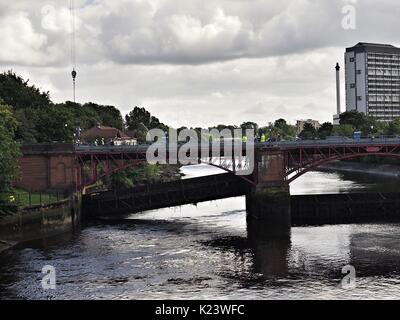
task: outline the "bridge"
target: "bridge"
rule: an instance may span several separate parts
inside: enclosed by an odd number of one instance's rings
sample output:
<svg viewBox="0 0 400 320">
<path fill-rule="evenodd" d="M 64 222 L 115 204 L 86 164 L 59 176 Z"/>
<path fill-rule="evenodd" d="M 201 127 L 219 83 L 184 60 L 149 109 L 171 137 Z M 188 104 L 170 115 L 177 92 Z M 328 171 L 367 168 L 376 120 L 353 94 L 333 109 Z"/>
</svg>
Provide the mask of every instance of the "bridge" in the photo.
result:
<svg viewBox="0 0 400 320">
<path fill-rule="evenodd" d="M 108 191 L 89 194 L 83 198 L 83 204 L 84 210 L 91 217 L 96 217 L 125 214 L 189 204 L 196 204 L 200 202 L 243 196 L 247 194 L 248 190 L 247 185 L 237 176 L 227 173 L 174 181 L 137 186 L 128 190 Z"/>
<path fill-rule="evenodd" d="M 332 140 L 321 140 L 254 143 L 254 171 L 247 172 L 251 159 L 244 153 L 240 155 L 241 160 L 227 155 L 222 143 L 219 157 L 212 154 L 212 146 L 205 151 L 210 153 L 205 157 L 204 147 L 200 145 L 198 154 L 188 156 L 192 164 L 206 163 L 220 168 L 235 175 L 244 172 L 242 179 L 255 186 L 260 183 L 272 185 L 279 185 L 289 184 L 307 172 L 332 161 L 349 159 L 369 155 L 374 155 L 400 158 L 400 138 L 368 139 L 355 140 L 346 138 Z M 146 154 L 149 145 L 129 146 L 95 146 L 64 144 L 33 144 L 23 146 L 22 151 L 23 155 L 20 160 L 21 173 L 22 179 L 16 182 L 16 185 L 25 189 L 35 191 L 44 191 L 50 189 L 70 189 L 81 190 L 86 187 L 105 177 L 130 167 L 147 163 Z M 165 148 L 168 156 L 169 149 Z"/>
<path fill-rule="evenodd" d="M 214 155 L 215 145 L 205 146 L 199 145 L 198 151 L 193 154 L 189 151 L 185 154 L 192 164 L 207 163 L 220 168 L 237 177 L 234 184 L 236 187 L 239 181 L 246 189 L 246 202 L 247 210 L 254 219 L 273 219 L 273 223 L 285 227 L 290 226 L 289 189 L 290 183 L 309 171 L 329 162 L 371 155 L 400 158 L 400 138 L 357 139 L 339 138 L 331 140 L 297 141 L 258 143 L 244 143 L 241 154 L 233 156 L 234 152 L 226 149 L 223 144 L 219 144 L 219 156 Z M 129 146 L 92 146 L 65 144 L 25 145 L 22 150 L 23 154 L 20 160 L 22 179 L 16 183 L 16 186 L 33 191 L 41 191 L 51 189 L 69 189 L 78 192 L 84 191 L 86 187 L 105 177 L 130 167 L 147 163 L 146 155 L 149 145 Z M 209 184 L 223 183 L 222 176 Z M 168 145 L 166 149 L 169 161 L 170 155 Z M 249 154 L 248 150 L 254 150 Z"/>
</svg>

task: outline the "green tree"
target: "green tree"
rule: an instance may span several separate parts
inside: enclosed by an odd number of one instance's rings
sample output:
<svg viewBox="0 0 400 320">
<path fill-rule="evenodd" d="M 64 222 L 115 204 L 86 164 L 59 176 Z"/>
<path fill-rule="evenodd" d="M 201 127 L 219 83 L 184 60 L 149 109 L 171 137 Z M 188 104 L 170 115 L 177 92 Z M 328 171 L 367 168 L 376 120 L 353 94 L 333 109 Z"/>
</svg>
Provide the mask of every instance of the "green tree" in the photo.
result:
<svg viewBox="0 0 400 320">
<path fill-rule="evenodd" d="M 341 124 L 337 126 L 334 126 L 333 130 L 333 134 L 344 137 L 348 137 L 353 136 L 355 129 L 352 125 L 348 124 Z"/>
<path fill-rule="evenodd" d="M 139 142 L 145 142 L 148 130 L 154 129 L 158 129 L 162 130 L 167 133 L 168 129 L 168 126 L 160 122 L 159 119 L 151 115 L 149 111 L 144 108 L 140 108 L 136 106 L 132 111 L 127 114 L 125 118 L 126 122 L 126 125 L 128 129 L 134 132 L 137 137 Z"/>
<path fill-rule="evenodd" d="M 139 129 L 139 125 L 142 124 L 148 128 L 150 128 L 151 114 L 144 108 L 140 108 L 136 106 L 132 111 L 131 110 L 127 116 L 126 114 L 125 121 L 126 119 L 126 124 L 129 130 L 135 130 Z"/>
<path fill-rule="evenodd" d="M 380 134 L 385 134 L 389 125 L 383 122 L 379 121 L 378 122 L 375 118 L 367 116 L 364 114 L 354 110 L 353 111 L 345 112 L 340 115 L 340 125 L 351 125 L 355 131 L 362 131 L 363 135 Z"/>
<path fill-rule="evenodd" d="M 32 108 L 23 108 L 25 109 L 14 110 L 14 115 L 18 122 L 18 126 L 15 135 L 15 140 L 26 143 L 36 143 L 38 138 L 39 134 L 36 128 L 36 124 L 37 112 Z"/>
<path fill-rule="evenodd" d="M 53 105 L 44 110 L 38 111 L 38 116 L 36 120 L 36 129 L 38 132 L 38 136 L 37 138 L 38 142 L 72 142 L 75 125 L 74 116 L 73 111 L 58 105 Z"/>
<path fill-rule="evenodd" d="M 281 118 L 281 119 L 276 120 L 274 124 L 274 127 L 277 128 L 281 129 L 285 129 L 287 126 L 288 125 L 286 120 Z"/>
<path fill-rule="evenodd" d="M 340 124 L 343 125 L 349 125 L 353 126 L 356 130 L 360 130 L 362 126 L 366 123 L 367 120 L 365 115 L 355 110 L 351 110 L 353 111 L 347 111 L 341 114 L 340 117 Z"/>
<path fill-rule="evenodd" d="M 281 139 L 291 139 L 295 137 L 296 135 L 296 128 L 293 126 L 287 123 L 287 121 L 281 118 L 275 121 L 273 127 L 271 124 L 268 128 L 266 133 L 265 131 L 265 133 L 267 136 L 269 131 L 271 135 L 271 138 L 280 140 Z"/>
<path fill-rule="evenodd" d="M 316 137 L 317 133 L 317 132 L 314 126 L 310 123 L 305 123 L 303 129 L 303 130 L 299 135 L 300 138 L 305 139 L 312 139 Z"/>
<path fill-rule="evenodd" d="M 254 132 L 254 136 L 255 135 L 258 133 L 259 127 L 257 123 L 253 122 L 245 122 L 241 124 L 242 134 L 244 135 L 246 131 L 247 130 L 251 130 L 251 128 Z"/>
<path fill-rule="evenodd" d="M 131 167 L 104 178 L 103 181 L 106 187 L 114 190 L 123 189 L 128 189 L 140 184 L 143 184 L 157 181 L 160 177 L 160 166 L 147 164 L 146 165 Z"/>
<path fill-rule="evenodd" d="M 333 130 L 333 126 L 332 123 L 328 122 L 325 123 L 324 122 L 318 130 L 318 137 L 322 139 L 324 139 L 329 136 L 331 136 Z"/>
<path fill-rule="evenodd" d="M 385 134 L 390 136 L 395 135 L 400 135 L 400 118 L 397 118 L 389 123 L 386 128 L 385 133 Z"/>
<path fill-rule="evenodd" d="M 19 144 L 13 139 L 18 126 L 17 121 L 13 115 L 11 107 L 7 106 L 0 99 L 0 192 L 9 192 L 12 188 L 12 183 L 15 181 L 19 174 L 18 159 L 20 155 L 20 151 Z"/>
<path fill-rule="evenodd" d="M 51 103 L 50 97 L 48 92 L 42 92 L 37 88 L 33 85 L 31 86 L 28 84 L 30 80 L 25 80 L 11 71 L 0 74 L 0 96 L 3 100 L 6 105 L 12 106 L 16 109 L 27 108 L 42 108 L 50 105 Z"/>
<path fill-rule="evenodd" d="M 122 130 L 124 126 L 123 118 L 120 112 L 116 107 L 108 105 L 101 105 L 94 103 L 90 102 L 83 105 L 82 108 L 84 112 L 88 112 L 96 115 L 98 122 L 102 124 L 103 126 L 107 126 L 115 128 Z"/>
<path fill-rule="evenodd" d="M 48 92 L 42 92 L 33 85 L 29 85 L 29 80 L 26 80 L 10 71 L 9 72 L 0 74 L 0 97 L 9 105 L 13 108 L 14 115 L 18 122 L 18 127 L 15 133 L 15 140 L 25 143 L 44 142 L 60 141 L 71 142 L 73 138 L 73 133 L 78 126 L 85 130 L 98 124 L 123 129 L 124 127 L 123 119 L 120 111 L 113 106 L 106 105 L 106 106 L 90 102 L 83 105 L 69 101 L 64 103 L 56 104 L 52 103 Z"/>
<path fill-rule="evenodd" d="M 387 129 L 386 129 L 388 125 L 384 122 L 378 121 L 375 119 L 371 117 L 365 117 L 364 122 L 359 128 L 360 132 L 361 130 L 364 135 L 383 135 Z"/>
<path fill-rule="evenodd" d="M 230 125 L 218 124 L 218 125 L 213 127 L 209 127 L 208 130 L 216 129 L 217 130 L 221 132 L 222 131 L 226 129 L 231 131 L 233 137 L 234 131 L 235 129 L 239 129 L 239 127 L 235 125 Z"/>
</svg>

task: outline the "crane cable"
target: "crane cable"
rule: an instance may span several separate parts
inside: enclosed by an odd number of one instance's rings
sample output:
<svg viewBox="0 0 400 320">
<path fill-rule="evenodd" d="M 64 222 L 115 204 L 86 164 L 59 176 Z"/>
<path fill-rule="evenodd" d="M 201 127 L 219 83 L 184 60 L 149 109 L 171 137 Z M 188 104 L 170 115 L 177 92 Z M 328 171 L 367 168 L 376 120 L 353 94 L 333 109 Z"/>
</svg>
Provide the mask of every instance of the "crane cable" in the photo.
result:
<svg viewBox="0 0 400 320">
<path fill-rule="evenodd" d="M 73 69 L 71 73 L 73 82 L 73 98 L 74 104 L 76 101 L 76 78 L 77 74 L 76 69 L 76 36 L 75 15 L 75 11 L 74 0 L 70 0 L 70 6 L 71 26 L 71 31 L 72 29 L 71 36 L 71 62 Z"/>
</svg>

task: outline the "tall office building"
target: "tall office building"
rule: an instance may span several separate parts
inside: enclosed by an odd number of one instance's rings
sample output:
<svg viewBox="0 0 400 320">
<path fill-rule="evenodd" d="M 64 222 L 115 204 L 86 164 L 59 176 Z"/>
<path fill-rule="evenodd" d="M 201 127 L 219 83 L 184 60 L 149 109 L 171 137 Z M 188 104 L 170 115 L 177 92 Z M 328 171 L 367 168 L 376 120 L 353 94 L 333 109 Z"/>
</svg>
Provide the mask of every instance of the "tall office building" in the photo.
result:
<svg viewBox="0 0 400 320">
<path fill-rule="evenodd" d="M 346 49 L 345 58 L 346 107 L 346 111 L 357 110 L 382 121 L 390 121 L 400 116 L 400 49 L 391 45 L 366 43 L 358 43 L 356 46 Z"/>
</svg>

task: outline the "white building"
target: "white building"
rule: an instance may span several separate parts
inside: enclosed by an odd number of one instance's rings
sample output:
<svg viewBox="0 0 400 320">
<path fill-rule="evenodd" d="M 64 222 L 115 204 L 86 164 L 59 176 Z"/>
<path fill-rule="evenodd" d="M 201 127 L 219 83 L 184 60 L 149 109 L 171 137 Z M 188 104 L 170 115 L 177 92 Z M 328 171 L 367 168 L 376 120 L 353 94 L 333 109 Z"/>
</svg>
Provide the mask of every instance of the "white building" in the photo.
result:
<svg viewBox="0 0 400 320">
<path fill-rule="evenodd" d="M 391 45 L 366 43 L 358 43 L 356 46 L 346 49 L 345 58 L 346 111 L 356 110 L 383 121 L 389 121 L 400 116 L 400 49 Z"/>
</svg>

